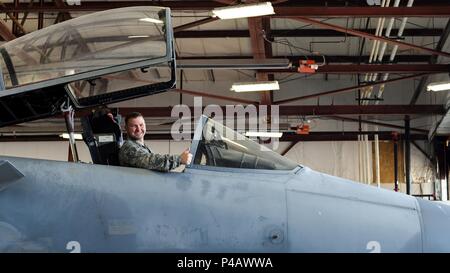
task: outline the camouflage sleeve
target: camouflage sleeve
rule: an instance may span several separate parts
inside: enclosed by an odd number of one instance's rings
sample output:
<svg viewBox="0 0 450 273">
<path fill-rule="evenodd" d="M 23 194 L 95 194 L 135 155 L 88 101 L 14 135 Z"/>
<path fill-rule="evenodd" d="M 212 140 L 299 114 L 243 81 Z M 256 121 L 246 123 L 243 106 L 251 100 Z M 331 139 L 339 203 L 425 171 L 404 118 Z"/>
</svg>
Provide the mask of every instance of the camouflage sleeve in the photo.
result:
<svg viewBox="0 0 450 273">
<path fill-rule="evenodd" d="M 119 155 L 120 164 L 123 166 L 143 168 L 165 172 L 167 172 L 181 165 L 181 160 L 180 156 L 176 155 L 162 155 L 153 153 L 149 153 L 147 150 L 143 149 L 136 148 L 135 146 L 129 145 L 124 144 L 121 149 Z"/>
</svg>

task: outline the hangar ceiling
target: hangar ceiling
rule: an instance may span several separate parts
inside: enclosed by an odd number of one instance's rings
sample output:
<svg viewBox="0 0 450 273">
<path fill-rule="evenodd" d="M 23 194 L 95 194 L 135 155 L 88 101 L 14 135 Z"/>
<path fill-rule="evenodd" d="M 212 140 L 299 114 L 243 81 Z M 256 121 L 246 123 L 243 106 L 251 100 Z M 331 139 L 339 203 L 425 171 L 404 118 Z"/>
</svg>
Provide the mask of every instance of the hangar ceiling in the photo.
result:
<svg viewBox="0 0 450 273">
<path fill-rule="evenodd" d="M 379 5 L 369 5 L 374 1 L 310 0 L 284 0 L 272 1 L 276 15 L 244 19 L 220 20 L 211 17 L 210 12 L 214 8 L 241 3 L 236 0 L 186 1 L 111 1 L 16 0 L 0 2 L 0 10 L 3 14 L 0 26 L 0 38 L 5 42 L 53 24 L 96 11 L 129 6 L 166 6 L 172 9 L 176 51 L 179 64 L 177 89 L 166 93 L 113 105 L 122 115 L 137 109 L 144 113 L 153 131 L 161 133 L 149 137 L 164 139 L 171 137 L 167 132 L 167 125 L 175 119 L 170 117 L 171 106 L 181 103 L 193 106 L 193 96 L 202 95 L 204 105 L 212 103 L 222 105 L 231 104 L 280 105 L 280 122 L 287 124 L 283 130 L 290 131 L 290 126 L 306 118 L 317 119 L 320 124 L 307 136 L 286 136 L 286 140 L 298 139 L 311 140 L 355 139 L 362 124 L 376 125 L 389 137 L 389 131 L 396 130 L 402 131 L 405 118 L 411 119 L 412 133 L 419 139 L 426 139 L 429 130 L 446 112 L 446 94 L 426 92 L 426 85 L 432 81 L 448 80 L 450 69 L 450 21 L 450 4 L 444 0 L 382 0 Z M 61 116 L 0 129 L 1 140 L 20 140 L 53 139 L 66 128 Z M 279 80 L 281 90 L 256 93 L 234 93 L 228 90 L 234 81 Z M 307 60 L 316 62 L 318 69 L 312 73 L 299 72 L 300 65 Z M 290 67 L 275 67 L 282 64 L 289 61 Z M 374 134 L 373 129 L 368 128 L 366 134 Z M 259 2 L 252 0 L 247 0 L 242 3 Z M 348 137 L 341 137 L 344 130 Z"/>
</svg>

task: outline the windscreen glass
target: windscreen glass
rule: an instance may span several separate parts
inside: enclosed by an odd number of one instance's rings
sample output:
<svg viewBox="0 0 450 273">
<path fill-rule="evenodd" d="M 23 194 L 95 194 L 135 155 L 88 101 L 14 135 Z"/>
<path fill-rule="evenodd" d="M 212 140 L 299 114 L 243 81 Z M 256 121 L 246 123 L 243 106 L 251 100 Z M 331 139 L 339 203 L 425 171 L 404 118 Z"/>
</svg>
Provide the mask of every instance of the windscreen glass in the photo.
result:
<svg viewBox="0 0 450 273">
<path fill-rule="evenodd" d="M 0 65 L 4 81 L 4 90 L 30 84 L 108 68 L 141 61 L 163 58 L 168 54 L 166 31 L 167 21 L 166 15 L 168 11 L 164 8 L 152 7 L 131 7 L 109 10 L 83 16 L 51 26 L 16 39 L 1 46 L 0 51 Z"/>
</svg>

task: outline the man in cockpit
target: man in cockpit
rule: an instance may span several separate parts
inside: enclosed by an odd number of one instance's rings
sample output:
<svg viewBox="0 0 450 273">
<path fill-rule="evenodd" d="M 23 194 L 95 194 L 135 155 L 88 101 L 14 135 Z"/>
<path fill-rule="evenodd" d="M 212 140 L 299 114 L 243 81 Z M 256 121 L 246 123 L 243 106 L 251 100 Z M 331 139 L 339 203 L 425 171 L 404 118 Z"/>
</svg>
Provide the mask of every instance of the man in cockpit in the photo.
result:
<svg viewBox="0 0 450 273">
<path fill-rule="evenodd" d="M 128 139 L 123 144 L 119 152 L 119 161 L 121 166 L 134 167 L 142 168 L 167 172 L 183 164 L 190 164 L 193 155 L 189 153 L 189 149 L 185 150 L 181 155 L 162 155 L 154 153 L 145 145 L 144 138 L 146 131 L 146 123 L 141 113 L 133 112 L 125 117 L 125 127 Z"/>
</svg>

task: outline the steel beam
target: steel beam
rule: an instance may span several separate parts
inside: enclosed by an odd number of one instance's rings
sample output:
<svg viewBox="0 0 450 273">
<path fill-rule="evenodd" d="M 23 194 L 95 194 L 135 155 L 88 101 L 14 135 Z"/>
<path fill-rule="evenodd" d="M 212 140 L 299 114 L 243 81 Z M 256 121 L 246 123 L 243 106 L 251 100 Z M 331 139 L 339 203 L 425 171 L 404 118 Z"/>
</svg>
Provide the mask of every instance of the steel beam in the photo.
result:
<svg viewBox="0 0 450 273">
<path fill-rule="evenodd" d="M 279 107 L 279 115 L 284 116 L 289 115 L 306 116 L 310 115 L 315 116 L 348 115 L 441 115 L 445 113 L 445 109 L 443 105 L 416 105 L 412 106 L 408 105 L 365 105 L 367 106 L 349 105 L 319 106 L 313 105 L 291 105 L 287 106 L 283 105 Z M 122 107 L 118 109 L 121 115 L 126 115 L 132 112 L 141 112 L 146 117 L 171 117 L 172 107 L 140 107 L 136 108 Z M 223 113 L 226 113 L 226 106 L 221 106 Z M 190 107 L 191 113 L 194 113 L 194 107 Z M 83 113 L 79 111 L 78 116 L 82 115 Z"/>
<path fill-rule="evenodd" d="M 405 127 L 388 123 L 380 122 L 378 121 L 366 120 L 358 118 L 354 118 L 339 116 L 326 116 L 324 117 L 329 118 L 337 120 L 347 121 L 357 123 L 362 123 L 366 124 L 375 125 L 383 127 L 398 129 L 403 130 L 405 129 Z M 414 131 L 427 134 L 428 130 L 421 129 L 415 128 L 410 128 L 411 131 Z"/>
<path fill-rule="evenodd" d="M 378 135 L 379 140 L 392 140 L 392 131 L 371 131 L 367 132 L 353 131 L 349 131 L 347 132 L 311 132 L 307 135 L 298 135 L 294 133 L 283 133 L 283 135 L 280 139 L 280 141 L 357 141 L 359 136 L 362 134 L 364 135 L 368 135 L 369 140 L 374 140 L 374 136 Z M 411 140 L 426 140 L 427 138 L 426 134 L 411 134 L 410 137 Z M 398 136 L 402 136 L 401 134 Z"/>
<path fill-rule="evenodd" d="M 177 26 L 173 28 L 173 32 L 176 33 L 187 29 L 205 24 L 218 20 L 218 18 L 210 17 L 203 19 L 185 24 L 183 25 Z"/>
<path fill-rule="evenodd" d="M 63 7 L 58 7 L 51 3 L 47 2 L 43 5 L 30 8 L 27 3 L 21 3 L 15 8 L 13 3 L 5 3 L 5 7 L 2 8 L 2 12 L 60 12 L 83 11 L 99 11 L 117 8 L 137 6 L 159 6 L 168 7 L 174 10 L 210 10 L 216 7 L 221 7 L 226 5 L 212 1 L 185 1 L 181 0 L 171 1 L 154 1 L 151 0 L 147 1 L 80 1 L 81 5 L 67 5 Z"/>
<path fill-rule="evenodd" d="M 223 4 L 227 5 L 231 5 L 239 1 L 235 0 L 213 0 L 213 1 Z"/>
<path fill-rule="evenodd" d="M 370 8 L 367 1 L 355 0 L 348 0 L 342 1 L 344 0 L 292 0 L 282 6 L 291 6 L 293 7 L 301 5 L 303 7 L 315 7 L 319 6 L 326 7 L 363 7 Z M 414 7 L 426 6 L 433 5 L 444 5 L 448 4 L 448 0 L 414 0 Z"/>
<path fill-rule="evenodd" d="M 272 17 L 277 17 L 290 18 L 299 16 L 316 17 L 389 17 L 441 17 L 446 17 L 450 16 L 450 6 L 432 6 L 410 7 L 307 7 L 309 8 L 301 7 L 275 7 L 274 9 L 276 14 Z"/>
<path fill-rule="evenodd" d="M 296 3 L 291 4 L 289 2 L 274 6 L 276 17 L 311 16 L 312 17 L 380 17 L 393 16 L 402 17 L 406 16 L 411 17 L 435 17 L 439 16 L 444 17 L 450 16 L 450 7 L 444 3 L 444 5 L 436 6 L 429 2 L 425 6 L 403 7 L 383 7 L 385 8 L 362 6 L 354 7 L 350 6 L 344 7 L 340 7 L 326 6 L 316 2 L 313 6 Z M 81 1 L 81 5 L 67 5 L 64 7 L 56 7 L 51 3 L 47 3 L 40 7 L 34 7 L 30 8 L 27 3 L 21 3 L 16 7 L 11 3 L 5 3 L 5 8 L 1 11 L 6 12 L 57 12 L 80 11 L 98 11 L 116 8 L 134 6 L 163 6 L 171 8 L 173 10 L 186 10 L 207 11 L 217 7 L 222 7 L 228 5 L 214 1 L 190 1 L 176 0 L 174 1 Z"/>
<path fill-rule="evenodd" d="M 221 60 L 232 59 L 253 60 L 252 56 L 247 55 L 225 56 L 220 56 L 179 56 L 176 60 Z M 409 63 L 427 63 L 430 61 L 431 55 L 397 55 L 394 61 L 396 63 L 408 62 Z M 356 63 L 360 61 L 360 56 L 331 55 L 326 55 L 325 57 L 327 63 Z M 305 56 L 296 55 L 292 56 L 273 56 L 273 58 L 277 58 L 288 59 L 293 62 L 297 62 L 301 59 L 307 58 L 311 60 L 315 60 L 318 64 L 319 63 L 323 62 L 323 57 L 316 55 L 309 55 Z M 361 62 L 364 63 L 368 62 L 369 56 L 364 54 L 361 58 Z"/>
<path fill-rule="evenodd" d="M 306 23 L 326 28 L 335 30 L 341 32 L 365 38 L 386 42 L 389 44 L 397 45 L 403 48 L 414 49 L 434 55 L 438 55 L 446 57 L 450 57 L 450 53 L 436 50 L 407 43 L 387 38 L 382 36 L 378 36 L 364 32 L 359 31 L 339 26 L 312 19 L 305 17 L 293 17 L 293 19 Z"/>
<path fill-rule="evenodd" d="M 424 76 L 426 74 L 415 74 L 415 75 L 404 77 L 394 79 L 390 79 L 385 81 L 380 81 L 372 83 L 359 85 L 350 87 L 343 88 L 335 90 L 328 91 L 301 96 L 282 100 L 275 101 L 274 103 L 277 104 L 281 104 L 290 102 L 315 98 L 322 96 L 340 93 L 343 93 L 363 88 L 380 85 L 408 79 L 412 79 L 418 77 Z"/>
<path fill-rule="evenodd" d="M 272 58 L 272 45 L 264 40 L 264 35 L 270 34 L 270 19 L 262 17 L 258 17 L 254 18 L 248 18 L 248 25 L 250 36 L 251 44 L 252 48 L 253 58 L 257 60 L 263 60 L 268 58 Z M 271 105 L 273 96 L 272 91 L 266 91 L 260 92 L 260 103 L 264 105 Z M 256 81 L 269 81 L 274 79 L 274 76 L 269 74 L 265 72 L 258 71 L 256 74 Z M 256 1 L 249 1 L 249 3 L 254 2 L 258 2 Z"/>
<path fill-rule="evenodd" d="M 433 164 L 433 157 L 428 154 L 417 142 L 413 141 L 410 142 L 416 147 L 417 151 L 418 150 L 428 159 L 431 164 Z M 413 130 L 412 127 L 411 130 Z"/>
<path fill-rule="evenodd" d="M 249 38 L 249 30 L 239 30 L 229 29 L 227 30 L 195 30 L 177 31 L 174 36 L 179 39 L 182 38 L 225 38 L 223 37 L 232 38 Z M 325 29 L 272 29 L 269 37 L 343 37 L 347 36 L 346 34 L 338 31 Z M 430 29 L 421 29 L 418 28 L 414 29 L 404 29 L 403 36 L 407 37 L 411 36 L 420 37 L 430 37 L 441 36 L 443 29 L 436 28 Z M 364 31 L 370 33 L 375 33 L 375 29 L 356 29 L 359 31 Z M 398 29 L 392 29 L 392 33 L 398 33 Z"/>
<path fill-rule="evenodd" d="M 183 89 L 173 89 L 169 91 L 177 92 L 182 94 L 186 94 L 194 96 L 206 97 L 216 99 L 229 101 L 247 104 L 253 104 L 258 105 L 259 103 L 260 102 L 248 100 L 239 98 L 235 98 L 231 97 L 217 95 L 206 93 L 196 91 L 192 91 Z"/>
<path fill-rule="evenodd" d="M 338 74 L 345 73 L 343 74 L 358 73 L 446 73 L 450 72 L 450 64 L 429 64 L 431 65 L 417 64 L 356 64 L 330 65 L 326 64 L 326 65 L 321 66 L 317 69 L 316 73 L 333 73 Z M 295 73 L 298 71 L 294 68 L 290 69 L 278 69 L 270 70 L 272 69 L 264 70 L 269 72 L 284 73 Z"/>
<path fill-rule="evenodd" d="M 287 154 L 286 153 L 290 151 L 298 142 L 299 141 L 295 141 L 291 142 L 287 148 L 283 150 L 283 152 L 279 153 L 283 156 Z"/>
<path fill-rule="evenodd" d="M 363 106 L 353 105 L 339 105 L 327 106 L 305 105 L 292 106 L 285 105 L 287 106 L 280 106 L 279 111 L 280 115 L 308 115 L 319 116 L 342 115 L 391 115 L 414 114 L 437 114 L 442 115 L 446 113 L 444 105 L 417 105 L 413 106 L 407 105 L 367 105 Z"/>
<path fill-rule="evenodd" d="M 382 73 L 387 73 L 385 72 L 394 73 L 445 73 L 450 72 L 450 65 L 448 64 L 427 65 L 407 64 L 362 64 L 358 65 L 325 65 L 318 68 L 317 73 Z"/>
</svg>

